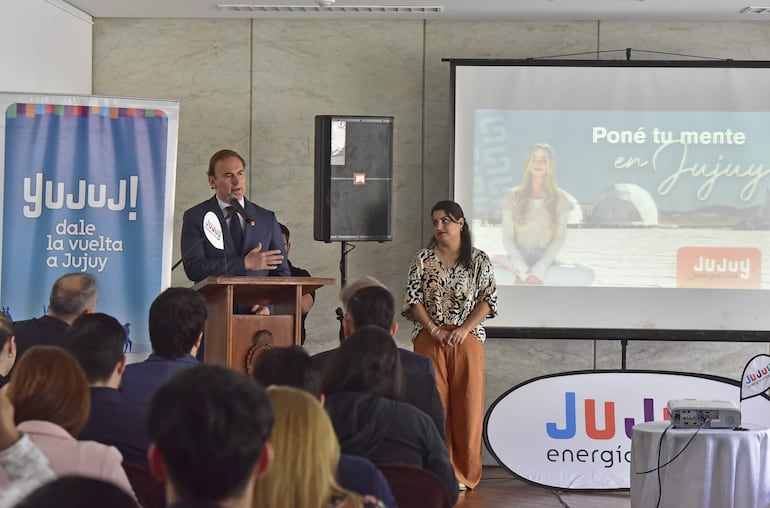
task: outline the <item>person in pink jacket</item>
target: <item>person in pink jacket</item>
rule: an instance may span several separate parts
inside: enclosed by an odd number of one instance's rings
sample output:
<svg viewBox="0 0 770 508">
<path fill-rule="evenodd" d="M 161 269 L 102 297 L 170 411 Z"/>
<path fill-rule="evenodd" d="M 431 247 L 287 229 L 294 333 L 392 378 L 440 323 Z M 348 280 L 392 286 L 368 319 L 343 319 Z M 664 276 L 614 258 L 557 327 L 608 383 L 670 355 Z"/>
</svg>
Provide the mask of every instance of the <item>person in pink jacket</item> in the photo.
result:
<svg viewBox="0 0 770 508">
<path fill-rule="evenodd" d="M 55 346 L 34 346 L 17 363 L 14 375 L 8 387 L 7 395 L 15 409 L 14 417 L 19 431 L 27 435 L 48 459 L 50 467 L 56 476 L 77 475 L 111 482 L 133 494 L 131 486 L 122 465 L 122 456 L 116 448 L 91 441 L 77 441 L 76 437 L 87 421 L 90 409 L 90 395 L 86 376 L 76 359 L 69 352 Z M 0 486 L 7 483 L 7 476 L 0 471 Z"/>
</svg>

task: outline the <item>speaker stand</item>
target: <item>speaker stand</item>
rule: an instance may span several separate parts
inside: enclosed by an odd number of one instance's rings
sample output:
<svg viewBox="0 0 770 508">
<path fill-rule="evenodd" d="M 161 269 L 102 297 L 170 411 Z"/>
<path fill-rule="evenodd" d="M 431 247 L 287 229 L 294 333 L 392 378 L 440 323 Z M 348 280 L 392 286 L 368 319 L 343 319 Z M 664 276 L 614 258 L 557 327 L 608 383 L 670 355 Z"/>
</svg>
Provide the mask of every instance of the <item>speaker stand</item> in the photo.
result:
<svg viewBox="0 0 770 508">
<path fill-rule="evenodd" d="M 340 290 L 344 289 L 347 284 L 347 254 L 351 252 L 355 247 L 354 245 L 349 245 L 347 241 L 342 241 L 341 244 L 340 273 L 341 277 Z M 345 338 L 343 325 L 344 313 L 343 309 L 339 306 L 335 311 L 337 317 L 336 317 L 340 324 L 339 335 L 340 344 Z"/>
<path fill-rule="evenodd" d="M 344 289 L 347 284 L 347 256 L 356 246 L 352 245 L 345 241 L 341 241 L 341 255 L 339 267 L 340 267 L 340 273 L 341 277 L 340 282 L 340 290 Z"/>
</svg>

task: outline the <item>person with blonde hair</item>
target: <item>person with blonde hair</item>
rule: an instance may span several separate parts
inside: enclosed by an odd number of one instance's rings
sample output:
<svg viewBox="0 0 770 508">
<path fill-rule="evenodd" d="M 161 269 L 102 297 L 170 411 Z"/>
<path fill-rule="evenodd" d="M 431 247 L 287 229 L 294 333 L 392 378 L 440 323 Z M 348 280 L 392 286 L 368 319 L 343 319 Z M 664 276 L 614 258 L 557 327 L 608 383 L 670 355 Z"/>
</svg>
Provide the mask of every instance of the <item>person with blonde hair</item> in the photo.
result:
<svg viewBox="0 0 770 508">
<path fill-rule="evenodd" d="M 56 476 L 77 475 L 112 482 L 133 495 L 133 491 L 122 465 L 122 456 L 116 448 L 91 441 L 77 441 L 76 437 L 88 420 L 90 408 L 90 394 L 86 375 L 73 355 L 60 347 L 52 346 L 33 346 L 19 361 L 7 389 L 7 395 L 14 408 L 14 417 L 18 430 L 28 435 L 34 444 L 43 452 Z M 6 475 L 0 472 L 0 486 L 7 482 Z"/>
<path fill-rule="evenodd" d="M 273 447 L 275 459 L 271 470 L 264 476 L 258 479 L 255 486 L 253 508 L 271 508 L 279 506 L 286 508 L 373 508 L 382 507 L 382 503 L 370 496 L 363 498 L 340 487 L 335 478 L 340 449 L 331 421 L 319 401 L 307 392 L 287 386 L 272 386 L 266 390 L 273 407 L 275 421 L 269 440 Z"/>
</svg>

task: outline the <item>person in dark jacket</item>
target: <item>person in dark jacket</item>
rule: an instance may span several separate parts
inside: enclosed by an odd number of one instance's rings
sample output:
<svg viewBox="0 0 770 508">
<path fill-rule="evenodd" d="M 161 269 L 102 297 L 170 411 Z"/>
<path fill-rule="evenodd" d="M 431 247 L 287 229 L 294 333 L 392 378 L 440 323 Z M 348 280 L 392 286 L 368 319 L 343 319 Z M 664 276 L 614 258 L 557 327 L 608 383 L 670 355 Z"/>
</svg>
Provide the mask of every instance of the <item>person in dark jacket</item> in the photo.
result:
<svg viewBox="0 0 770 508">
<path fill-rule="evenodd" d="M 340 296 L 345 310 L 343 321 L 343 328 L 345 337 L 349 336 L 359 328 L 368 325 L 380 326 L 394 338 L 399 324 L 394 320 L 395 310 L 395 301 L 390 291 L 374 278 L 366 277 L 354 282 L 343 290 Z M 430 416 L 443 439 L 445 433 L 445 414 L 437 388 L 433 364 L 429 357 L 400 348 L 397 349 L 404 376 L 404 385 L 403 400 L 413 405 Z M 337 348 L 319 353 L 311 357 L 321 371 L 336 352 Z"/>
<path fill-rule="evenodd" d="M 376 463 L 397 463 L 417 465 L 431 471 L 441 479 L 453 504 L 458 500 L 457 483 L 445 443 L 430 417 L 412 405 L 401 400 L 402 369 L 396 345 L 389 333 L 379 327 L 368 325 L 358 329 L 344 341 L 326 367 L 322 379 L 322 391 L 326 396 L 326 407 L 331 419 L 343 453 L 365 457 Z"/>
<path fill-rule="evenodd" d="M 323 405 L 326 399 L 320 390 L 320 372 L 306 351 L 300 345 L 268 349 L 260 354 L 254 362 L 253 377 L 264 387 L 275 386 L 288 386 L 302 390 L 310 394 Z M 337 481 L 340 487 L 364 495 L 371 495 L 379 499 L 389 508 L 397 506 L 394 496 L 386 479 L 371 461 L 363 457 L 340 454 L 337 470 Z"/>
<path fill-rule="evenodd" d="M 201 345 L 208 312 L 205 299 L 201 294 L 191 288 L 171 287 L 163 291 L 152 303 L 149 310 L 149 336 L 153 351 L 146 360 L 126 366 L 121 385 L 122 400 L 129 403 L 146 406 L 156 390 L 179 372 L 200 365 L 196 356 Z"/>
<path fill-rule="evenodd" d="M 103 313 L 83 314 L 73 321 L 65 336 L 64 346 L 76 359 L 86 374 L 88 380 L 91 399 L 89 418 L 84 427 L 77 436 L 79 440 L 90 440 L 114 446 L 120 451 L 124 459 L 140 464 L 147 468 L 147 451 L 149 444 L 149 438 L 144 428 L 144 416 L 145 406 L 123 402 L 119 388 L 126 365 L 124 350 L 126 339 L 124 327 L 113 317 Z"/>
</svg>

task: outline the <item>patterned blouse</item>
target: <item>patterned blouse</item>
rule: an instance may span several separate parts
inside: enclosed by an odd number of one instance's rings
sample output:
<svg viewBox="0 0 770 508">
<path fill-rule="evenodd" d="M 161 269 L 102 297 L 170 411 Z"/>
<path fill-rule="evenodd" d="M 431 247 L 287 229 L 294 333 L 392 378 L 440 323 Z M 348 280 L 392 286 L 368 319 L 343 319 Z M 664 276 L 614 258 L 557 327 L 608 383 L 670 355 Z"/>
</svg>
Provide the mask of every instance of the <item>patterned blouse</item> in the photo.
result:
<svg viewBox="0 0 770 508">
<path fill-rule="evenodd" d="M 426 309 L 433 322 L 440 326 L 449 325 L 461 326 L 470 315 L 478 302 L 485 301 L 490 307 L 490 318 L 497 314 L 497 294 L 493 268 L 488 255 L 473 247 L 471 256 L 472 265 L 469 270 L 459 263 L 455 267 L 447 269 L 435 254 L 432 248 L 425 248 L 418 252 L 411 263 L 402 311 L 402 315 L 415 323 L 412 339 L 416 338 L 422 328 L 412 314 L 412 306 L 420 302 Z M 486 336 L 483 326 L 480 324 L 470 331 L 476 337 L 483 342 Z"/>
</svg>

